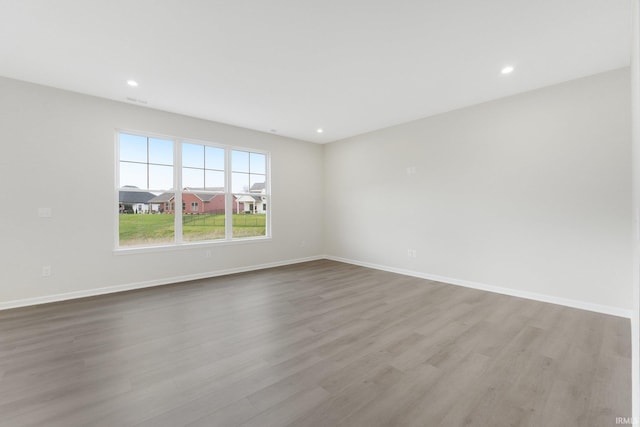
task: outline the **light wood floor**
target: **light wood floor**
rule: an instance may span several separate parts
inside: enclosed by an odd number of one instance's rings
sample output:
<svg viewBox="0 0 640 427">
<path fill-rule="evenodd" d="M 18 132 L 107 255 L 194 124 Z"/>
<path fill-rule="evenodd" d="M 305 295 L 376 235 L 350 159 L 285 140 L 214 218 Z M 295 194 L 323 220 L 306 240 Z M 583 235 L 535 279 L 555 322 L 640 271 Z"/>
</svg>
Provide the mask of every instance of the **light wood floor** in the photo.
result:
<svg viewBox="0 0 640 427">
<path fill-rule="evenodd" d="M 328 261 L 315 262 L 106 296 L 0 312 L 0 426 L 8 426 L 334 426 L 614 426 L 616 417 L 631 417 L 630 376 L 630 324 L 625 319 L 469 289 Z"/>
</svg>

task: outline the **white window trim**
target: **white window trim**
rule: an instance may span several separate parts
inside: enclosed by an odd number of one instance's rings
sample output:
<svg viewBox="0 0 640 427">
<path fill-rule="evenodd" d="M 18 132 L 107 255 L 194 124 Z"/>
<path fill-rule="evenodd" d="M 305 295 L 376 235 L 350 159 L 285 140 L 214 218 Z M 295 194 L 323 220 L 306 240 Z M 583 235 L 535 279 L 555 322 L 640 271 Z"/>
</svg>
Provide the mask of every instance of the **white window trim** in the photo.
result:
<svg viewBox="0 0 640 427">
<path fill-rule="evenodd" d="M 252 148 L 219 143 L 136 130 L 117 128 L 115 132 L 114 157 L 115 184 L 114 197 L 114 254 L 119 255 L 126 254 L 170 251 L 232 245 L 270 242 L 272 238 L 272 221 L 273 205 L 271 191 L 271 156 L 269 151 Z M 120 133 L 136 135 L 151 138 L 156 138 L 174 141 L 174 180 L 173 184 L 175 189 L 182 188 L 182 143 L 193 143 L 225 149 L 225 184 L 224 188 L 225 200 L 225 218 L 232 218 L 233 212 L 233 194 L 243 195 L 252 193 L 232 193 L 231 182 L 232 172 L 231 163 L 231 154 L 233 150 L 245 151 L 265 155 L 265 175 L 266 179 L 265 190 L 269 208 L 266 214 L 265 223 L 265 235 L 261 236 L 233 238 L 232 233 L 233 226 L 232 221 L 225 220 L 225 239 L 220 239 L 191 242 L 182 241 L 182 217 L 184 213 L 181 209 L 179 216 L 174 208 L 174 242 L 160 245 L 136 246 L 128 247 L 119 245 L 119 200 L 120 184 L 119 180 L 120 154 L 119 137 Z M 182 191 L 175 191 L 174 202 L 175 206 L 182 206 Z M 139 189 L 140 192 L 152 191 L 147 189 Z"/>
</svg>

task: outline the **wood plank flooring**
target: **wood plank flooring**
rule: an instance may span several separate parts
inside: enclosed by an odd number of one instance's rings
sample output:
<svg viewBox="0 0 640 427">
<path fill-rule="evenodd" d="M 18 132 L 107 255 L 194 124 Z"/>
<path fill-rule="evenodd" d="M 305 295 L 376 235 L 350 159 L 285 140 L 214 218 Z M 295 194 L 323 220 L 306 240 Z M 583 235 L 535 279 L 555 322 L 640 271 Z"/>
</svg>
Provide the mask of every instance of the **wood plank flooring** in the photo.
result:
<svg viewBox="0 0 640 427">
<path fill-rule="evenodd" d="M 325 260 L 168 286 L 0 312 L 0 426 L 418 426 L 615 426 L 615 417 L 631 417 L 630 323 L 625 319 L 418 279 Z"/>
</svg>

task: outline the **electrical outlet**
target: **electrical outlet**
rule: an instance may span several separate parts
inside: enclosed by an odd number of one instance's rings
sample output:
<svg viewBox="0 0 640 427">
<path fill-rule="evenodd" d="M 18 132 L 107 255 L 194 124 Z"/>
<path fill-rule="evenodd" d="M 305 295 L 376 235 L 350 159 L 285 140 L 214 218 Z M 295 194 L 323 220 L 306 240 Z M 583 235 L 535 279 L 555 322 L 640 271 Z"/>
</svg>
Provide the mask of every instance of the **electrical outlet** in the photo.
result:
<svg viewBox="0 0 640 427">
<path fill-rule="evenodd" d="M 51 276 L 51 266 L 43 266 L 42 269 L 42 277 L 47 277 Z"/>
<path fill-rule="evenodd" d="M 208 248 L 205 252 L 205 257 L 207 258 L 211 258 L 212 256 L 212 251 L 209 249 Z"/>
<path fill-rule="evenodd" d="M 411 258 L 416 258 L 417 256 L 417 251 L 414 249 L 408 249 L 408 257 Z"/>
</svg>

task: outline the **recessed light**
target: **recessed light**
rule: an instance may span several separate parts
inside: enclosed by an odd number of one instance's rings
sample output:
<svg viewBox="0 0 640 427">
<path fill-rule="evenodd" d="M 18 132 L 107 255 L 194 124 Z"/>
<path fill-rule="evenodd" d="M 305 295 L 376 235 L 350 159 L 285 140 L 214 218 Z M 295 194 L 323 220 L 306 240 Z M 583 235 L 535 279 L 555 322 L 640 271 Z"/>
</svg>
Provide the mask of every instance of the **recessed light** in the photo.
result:
<svg viewBox="0 0 640 427">
<path fill-rule="evenodd" d="M 132 87 L 137 87 L 139 85 L 137 81 L 133 80 L 127 80 L 127 84 Z"/>
<path fill-rule="evenodd" d="M 318 133 L 323 133 L 323 129 L 321 128 L 319 128 L 315 131 Z"/>
<path fill-rule="evenodd" d="M 514 71 L 514 67 L 512 66 L 506 66 L 501 70 L 501 74 L 509 74 L 513 72 Z"/>
</svg>

